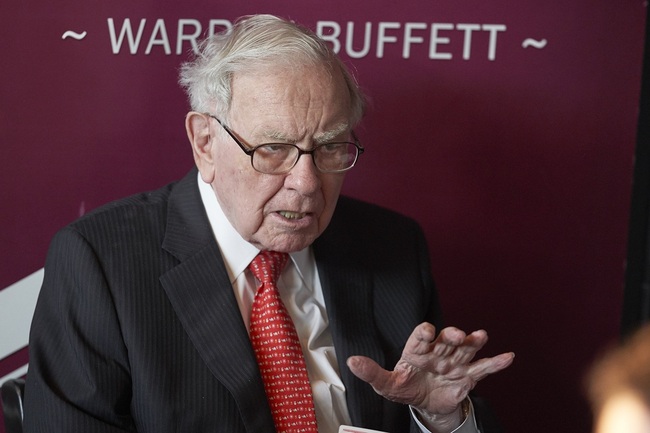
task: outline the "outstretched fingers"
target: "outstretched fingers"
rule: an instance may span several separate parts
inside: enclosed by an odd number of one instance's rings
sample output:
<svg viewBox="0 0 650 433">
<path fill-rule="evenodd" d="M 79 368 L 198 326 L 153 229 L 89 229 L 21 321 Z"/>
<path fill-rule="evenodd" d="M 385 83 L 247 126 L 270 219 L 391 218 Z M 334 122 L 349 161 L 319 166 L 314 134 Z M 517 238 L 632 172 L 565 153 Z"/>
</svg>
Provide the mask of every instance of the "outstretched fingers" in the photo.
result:
<svg viewBox="0 0 650 433">
<path fill-rule="evenodd" d="M 447 414 L 453 411 L 477 382 L 489 375 L 505 369 L 513 362 L 514 353 L 506 353 L 472 362 L 478 351 L 484 347 L 488 340 L 487 333 L 481 330 L 467 334 L 461 330 L 453 327 L 445 328 L 436 336 L 436 329 L 431 323 L 422 323 L 416 327 L 408 339 L 400 359 L 392 371 L 388 371 L 369 358 L 362 356 L 352 356 L 346 362 L 353 374 L 371 385 L 377 393 L 391 400 L 411 405 L 432 414 Z"/>
<path fill-rule="evenodd" d="M 515 355 L 513 352 L 508 352 L 489 358 L 481 359 L 471 364 L 468 373 L 475 381 L 479 381 L 488 376 L 503 370 L 510 366 L 513 362 Z"/>
<path fill-rule="evenodd" d="M 463 365 L 469 363 L 475 355 L 487 342 L 487 335 L 485 331 L 476 331 L 468 335 L 458 328 L 450 327 L 442 329 L 436 338 L 435 327 L 429 323 L 423 323 L 417 326 L 406 343 L 402 356 L 414 364 L 424 367 L 428 364 L 433 363 L 441 365 Z"/>
<path fill-rule="evenodd" d="M 416 355 L 427 355 L 432 353 L 437 356 L 447 356 L 454 351 L 455 348 L 463 342 L 466 336 L 464 332 L 456 328 L 450 327 L 443 329 L 438 337 L 436 337 L 436 329 L 431 323 L 425 322 L 417 326 L 411 334 L 405 345 L 404 352 Z"/>
</svg>

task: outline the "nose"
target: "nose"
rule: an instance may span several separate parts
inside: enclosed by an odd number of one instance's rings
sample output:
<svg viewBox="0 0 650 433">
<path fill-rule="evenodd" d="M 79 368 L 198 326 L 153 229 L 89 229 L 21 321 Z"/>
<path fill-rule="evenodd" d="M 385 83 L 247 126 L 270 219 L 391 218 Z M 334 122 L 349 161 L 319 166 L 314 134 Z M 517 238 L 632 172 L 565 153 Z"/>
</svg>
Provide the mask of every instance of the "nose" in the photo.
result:
<svg viewBox="0 0 650 433">
<path fill-rule="evenodd" d="M 308 195 L 318 190 L 321 184 L 320 176 L 321 174 L 316 167 L 313 161 L 313 156 L 308 154 L 302 154 L 295 165 L 287 174 L 285 178 L 285 186 L 298 192 L 304 195 Z"/>
</svg>

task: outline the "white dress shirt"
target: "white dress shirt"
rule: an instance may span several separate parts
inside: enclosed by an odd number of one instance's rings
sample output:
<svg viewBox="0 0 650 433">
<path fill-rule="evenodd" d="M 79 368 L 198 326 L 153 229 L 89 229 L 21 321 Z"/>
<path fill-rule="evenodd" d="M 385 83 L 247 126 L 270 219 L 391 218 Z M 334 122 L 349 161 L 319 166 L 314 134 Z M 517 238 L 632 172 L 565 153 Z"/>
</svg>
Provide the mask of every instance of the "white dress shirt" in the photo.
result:
<svg viewBox="0 0 650 433">
<path fill-rule="evenodd" d="M 350 425 L 350 418 L 347 407 L 345 392 L 345 387 L 340 378 L 335 350 L 331 334 L 321 286 L 312 249 L 308 247 L 298 252 L 290 253 L 290 259 L 277 284 L 281 298 L 295 325 L 301 344 L 313 393 L 314 403 L 319 433 L 338 433 L 340 425 Z M 243 239 L 228 220 L 222 210 L 211 186 L 204 182 L 198 174 L 198 183 L 202 201 L 225 264 L 246 328 L 250 331 L 249 325 L 252 306 L 257 288 L 256 279 L 247 268 L 259 252 L 257 248 Z M 477 432 L 476 428 L 468 430 L 463 429 L 474 422 L 465 422 L 452 433 L 464 433 Z M 422 432 L 429 432 L 421 424 Z"/>
</svg>

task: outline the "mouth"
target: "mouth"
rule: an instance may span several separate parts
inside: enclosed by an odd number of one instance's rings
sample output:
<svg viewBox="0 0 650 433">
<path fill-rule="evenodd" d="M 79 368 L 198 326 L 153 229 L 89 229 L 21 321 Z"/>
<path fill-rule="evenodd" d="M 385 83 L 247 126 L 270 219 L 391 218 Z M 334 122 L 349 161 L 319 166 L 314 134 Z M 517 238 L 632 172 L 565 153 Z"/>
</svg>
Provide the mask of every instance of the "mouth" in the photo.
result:
<svg viewBox="0 0 650 433">
<path fill-rule="evenodd" d="M 304 218 L 306 215 L 306 213 L 293 212 L 289 211 L 279 211 L 278 214 L 279 214 L 285 218 L 291 220 Z"/>
</svg>

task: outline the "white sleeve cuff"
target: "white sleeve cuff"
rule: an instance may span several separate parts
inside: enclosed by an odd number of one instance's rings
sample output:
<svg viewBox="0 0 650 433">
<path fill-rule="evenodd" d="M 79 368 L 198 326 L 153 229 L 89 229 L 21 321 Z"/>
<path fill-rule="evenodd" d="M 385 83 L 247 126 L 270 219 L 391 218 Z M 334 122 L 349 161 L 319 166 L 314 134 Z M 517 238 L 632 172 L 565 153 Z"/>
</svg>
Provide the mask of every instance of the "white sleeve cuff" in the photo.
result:
<svg viewBox="0 0 650 433">
<path fill-rule="evenodd" d="M 469 403 L 469 411 L 467 416 L 460 426 L 453 430 L 451 433 L 481 433 L 477 427 L 473 405 L 470 399 L 468 397 Z M 409 406 L 411 413 L 412 418 L 414 419 L 422 433 L 431 433 L 422 423 L 412 407 Z"/>
</svg>

